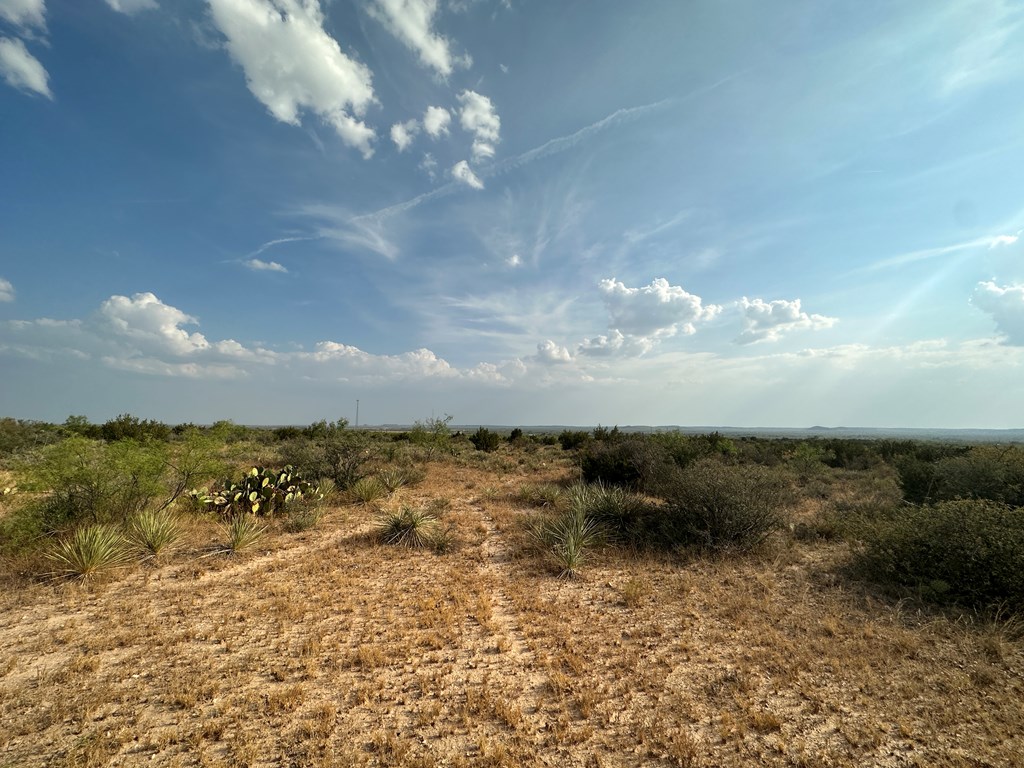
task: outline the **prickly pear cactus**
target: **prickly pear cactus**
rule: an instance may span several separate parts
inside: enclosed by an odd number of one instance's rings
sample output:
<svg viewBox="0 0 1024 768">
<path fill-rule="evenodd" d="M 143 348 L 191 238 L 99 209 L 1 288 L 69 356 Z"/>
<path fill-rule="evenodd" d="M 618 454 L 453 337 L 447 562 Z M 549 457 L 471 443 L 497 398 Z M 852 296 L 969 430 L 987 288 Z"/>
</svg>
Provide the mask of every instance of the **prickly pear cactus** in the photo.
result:
<svg viewBox="0 0 1024 768">
<path fill-rule="evenodd" d="M 270 516 L 292 503 L 303 499 L 313 501 L 321 500 L 323 496 L 318 487 L 303 479 L 295 472 L 293 467 L 289 465 L 278 471 L 261 467 L 252 467 L 241 480 L 236 482 L 226 482 L 224 488 L 213 493 L 208 498 L 211 505 L 225 515 L 246 512 L 266 516 Z"/>
</svg>

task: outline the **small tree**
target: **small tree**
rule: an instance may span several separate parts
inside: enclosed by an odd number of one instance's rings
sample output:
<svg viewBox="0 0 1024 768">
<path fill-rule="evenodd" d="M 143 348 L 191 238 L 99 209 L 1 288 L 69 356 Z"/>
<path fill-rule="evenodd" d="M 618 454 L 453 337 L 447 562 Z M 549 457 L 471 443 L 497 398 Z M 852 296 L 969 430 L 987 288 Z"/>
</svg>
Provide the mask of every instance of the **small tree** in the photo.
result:
<svg viewBox="0 0 1024 768">
<path fill-rule="evenodd" d="M 478 450 L 486 452 L 493 452 L 500 446 L 500 439 L 499 435 L 481 426 L 469 439 Z"/>
</svg>

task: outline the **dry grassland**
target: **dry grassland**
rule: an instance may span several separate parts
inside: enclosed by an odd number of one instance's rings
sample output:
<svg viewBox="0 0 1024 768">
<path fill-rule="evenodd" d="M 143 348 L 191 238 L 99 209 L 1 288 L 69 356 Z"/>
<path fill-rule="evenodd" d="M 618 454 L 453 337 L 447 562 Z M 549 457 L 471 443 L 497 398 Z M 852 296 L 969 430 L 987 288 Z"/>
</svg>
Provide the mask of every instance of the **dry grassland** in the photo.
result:
<svg viewBox="0 0 1024 768">
<path fill-rule="evenodd" d="M 708 560 L 603 550 L 589 563 L 582 580 L 562 581 L 527 549 L 521 518 L 534 513 L 511 502 L 511 492 L 523 484 L 568 477 L 567 466 L 497 472 L 465 461 L 429 464 L 427 480 L 387 503 L 434 504 L 455 538 L 448 554 L 379 545 L 370 509 L 333 507 L 317 528 L 297 535 L 274 528 L 251 552 L 230 556 L 209 551 L 210 523 L 192 522 L 193 541 L 159 564 L 145 563 L 93 584 L 45 583 L 6 576 L 0 606 L 0 766 L 533 766 L 1012 766 L 1024 759 L 1024 655 L 1004 628 L 912 613 L 839 576 L 845 545 L 783 538 L 758 558 Z"/>
</svg>

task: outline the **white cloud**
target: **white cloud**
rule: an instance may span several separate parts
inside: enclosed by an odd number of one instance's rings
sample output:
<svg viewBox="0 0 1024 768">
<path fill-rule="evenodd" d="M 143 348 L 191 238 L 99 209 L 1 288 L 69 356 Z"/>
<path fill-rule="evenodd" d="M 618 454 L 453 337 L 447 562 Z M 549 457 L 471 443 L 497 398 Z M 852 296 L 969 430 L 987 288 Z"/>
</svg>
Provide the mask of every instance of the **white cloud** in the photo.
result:
<svg viewBox="0 0 1024 768">
<path fill-rule="evenodd" d="M 48 83 L 48 74 L 43 66 L 26 48 L 21 40 L 9 38 L 0 38 L 0 74 L 9 85 L 20 90 L 32 91 L 48 98 L 53 99 Z"/>
<path fill-rule="evenodd" d="M 208 0 L 214 22 L 227 39 L 227 48 L 237 63 L 243 68 L 250 91 L 279 121 L 300 126 L 300 111 L 311 110 L 332 127 L 345 143 L 358 149 L 367 159 L 373 152 L 371 144 L 375 137 L 374 131 L 358 119 L 375 100 L 372 85 L 372 74 L 366 66 L 345 55 L 338 44 L 323 28 L 323 17 L 318 0 Z"/>
<path fill-rule="evenodd" d="M 560 346 L 551 340 L 547 340 L 537 345 L 537 359 L 542 363 L 546 365 L 559 364 L 563 364 L 572 362 L 572 355 L 566 347 Z"/>
<path fill-rule="evenodd" d="M 423 158 L 418 167 L 426 173 L 427 173 L 432 181 L 436 176 L 436 171 L 438 163 L 431 153 L 424 153 Z"/>
<path fill-rule="evenodd" d="M 994 318 L 998 331 L 1004 335 L 1007 343 L 1016 346 L 1024 346 L 1024 284 L 1015 284 L 1000 286 L 993 281 L 983 281 L 976 286 L 971 299 L 973 305 L 990 314 Z"/>
<path fill-rule="evenodd" d="M 643 336 L 628 336 L 616 329 L 612 329 L 608 335 L 599 335 L 595 337 L 586 339 L 578 345 L 577 350 L 578 354 L 591 357 L 605 358 L 614 357 L 634 357 L 646 354 L 657 344 L 656 339 Z"/>
<path fill-rule="evenodd" d="M 412 144 L 414 137 L 419 132 L 419 125 L 416 119 L 412 119 L 404 123 L 396 123 L 392 125 L 390 132 L 391 138 L 401 153 Z"/>
<path fill-rule="evenodd" d="M 14 25 L 25 28 L 45 28 L 45 0 L 0 0 L 0 17 Z"/>
<path fill-rule="evenodd" d="M 744 328 L 736 342 L 745 344 L 763 341 L 776 341 L 784 334 L 796 329 L 807 329 L 818 330 L 833 326 L 838 319 L 815 314 L 811 315 L 801 309 L 801 300 L 775 300 L 767 303 L 761 299 L 749 300 L 744 296 L 738 303 L 743 315 Z"/>
<path fill-rule="evenodd" d="M 11 282 L 3 278 L 0 278 L 0 302 L 10 302 L 14 301 L 15 295 L 15 291 Z"/>
<path fill-rule="evenodd" d="M 451 119 L 451 115 L 448 110 L 442 107 L 434 106 L 428 106 L 423 117 L 423 126 L 425 130 L 431 137 L 436 139 L 449 132 L 449 126 Z"/>
<path fill-rule="evenodd" d="M 155 352 L 184 356 L 209 348 L 210 344 L 201 333 L 189 333 L 180 326 L 198 324 L 197 320 L 178 309 L 162 302 L 152 293 L 136 293 L 130 298 L 115 294 L 101 305 L 99 315 L 116 334 L 126 337 Z"/>
<path fill-rule="evenodd" d="M 513 254 L 513 255 L 506 259 L 506 265 L 512 268 L 516 268 L 522 265 L 522 261 L 521 257 L 517 254 Z"/>
<path fill-rule="evenodd" d="M 393 35 L 407 47 L 418 55 L 422 64 L 433 69 L 445 78 L 453 72 L 453 63 L 463 64 L 463 59 L 453 59 L 448 41 L 432 30 L 433 20 L 437 10 L 437 0 L 373 0 L 366 10 L 376 19 Z"/>
<path fill-rule="evenodd" d="M 1006 246 L 1014 244 L 1018 241 L 1019 237 L 1018 235 L 1000 235 L 991 238 L 989 245 L 989 250 L 1002 246 Z"/>
<path fill-rule="evenodd" d="M 107 4 L 114 10 L 121 13 L 132 15 L 144 10 L 152 10 L 159 7 L 156 0 L 106 0 Z"/>
<path fill-rule="evenodd" d="M 243 262 L 245 266 L 254 271 L 269 271 L 283 273 L 289 272 L 284 266 L 277 262 L 273 261 L 266 262 L 257 258 L 253 258 Z"/>
<path fill-rule="evenodd" d="M 610 317 L 609 327 L 630 335 L 664 337 L 671 336 L 680 331 L 686 334 L 694 334 L 696 329 L 694 323 L 709 320 L 721 311 L 721 307 L 714 305 L 704 306 L 700 297 L 689 293 L 679 286 L 671 286 L 665 278 L 654 279 L 649 285 L 637 288 L 629 288 L 617 279 L 602 279 L 599 288 Z"/>
<path fill-rule="evenodd" d="M 484 185 L 468 165 L 467 161 L 463 160 L 457 163 L 452 167 L 451 172 L 452 177 L 461 182 L 475 189 L 483 189 Z"/>
<path fill-rule="evenodd" d="M 474 134 L 474 139 L 472 151 L 474 160 L 492 158 L 495 152 L 494 146 L 500 139 L 500 117 L 496 112 L 489 98 L 471 90 L 465 90 L 456 97 L 462 105 L 460 116 L 460 123 L 464 129 Z"/>
</svg>

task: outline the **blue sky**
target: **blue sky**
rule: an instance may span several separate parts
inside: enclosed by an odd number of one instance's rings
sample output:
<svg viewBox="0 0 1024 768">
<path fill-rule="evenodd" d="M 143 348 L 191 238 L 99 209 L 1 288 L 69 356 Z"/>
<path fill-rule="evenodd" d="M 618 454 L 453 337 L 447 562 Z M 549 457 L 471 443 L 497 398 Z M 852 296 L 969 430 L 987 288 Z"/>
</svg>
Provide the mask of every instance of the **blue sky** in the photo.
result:
<svg viewBox="0 0 1024 768">
<path fill-rule="evenodd" d="M 457 423 L 658 424 L 760 426 L 1022 427 L 1024 415 L 1024 3 L 962 0 L 895 3 L 619 0 L 0 0 L 0 414 L 59 421 L 74 413 L 102 420 L 123 412 L 170 421 L 296 423 L 359 414 L 364 423 L 400 423 L 449 412 Z"/>
</svg>

